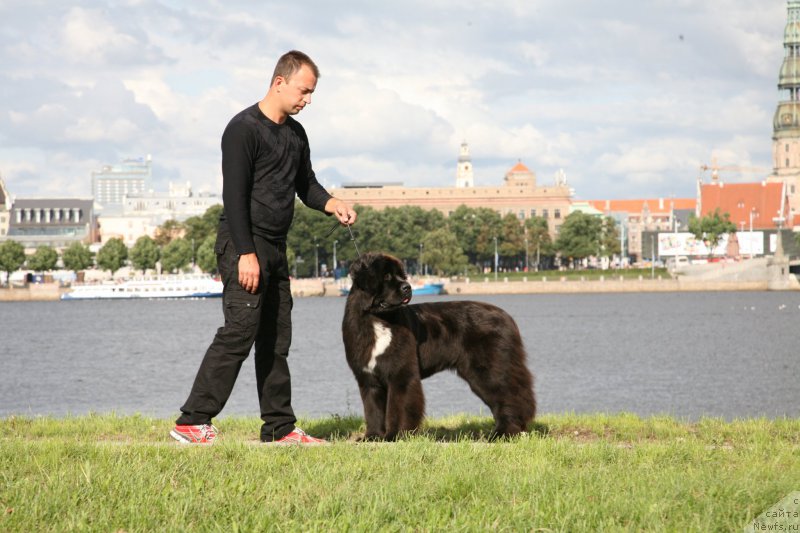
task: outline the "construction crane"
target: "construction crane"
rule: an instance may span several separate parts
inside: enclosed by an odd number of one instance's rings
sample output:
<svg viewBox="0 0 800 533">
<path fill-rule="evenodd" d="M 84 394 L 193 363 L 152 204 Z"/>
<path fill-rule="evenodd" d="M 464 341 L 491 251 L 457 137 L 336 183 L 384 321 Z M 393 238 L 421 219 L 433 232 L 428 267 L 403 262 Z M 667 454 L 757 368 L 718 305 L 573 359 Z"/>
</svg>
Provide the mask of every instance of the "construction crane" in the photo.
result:
<svg viewBox="0 0 800 533">
<path fill-rule="evenodd" d="M 754 167 L 732 166 L 718 166 L 715 161 L 710 165 L 702 164 L 699 169 L 704 172 L 710 170 L 712 171 L 711 176 L 711 181 L 718 181 L 719 177 L 719 171 L 730 171 L 742 173 L 756 173 L 769 172 L 770 169 L 763 167 Z"/>
</svg>

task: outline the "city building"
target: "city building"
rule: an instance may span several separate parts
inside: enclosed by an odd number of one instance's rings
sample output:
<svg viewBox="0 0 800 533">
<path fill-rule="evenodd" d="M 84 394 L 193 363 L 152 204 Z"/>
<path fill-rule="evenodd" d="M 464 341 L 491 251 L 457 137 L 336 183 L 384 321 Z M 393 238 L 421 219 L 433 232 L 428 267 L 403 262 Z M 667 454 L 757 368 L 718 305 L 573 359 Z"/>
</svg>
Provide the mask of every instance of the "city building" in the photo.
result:
<svg viewBox="0 0 800 533">
<path fill-rule="evenodd" d="M 158 227 L 168 220 L 174 220 L 181 222 L 193 216 L 202 216 L 211 206 L 223 204 L 221 196 L 208 193 L 194 194 L 190 183 L 181 186 L 170 183 L 168 193 L 150 191 L 134 195 L 127 195 L 123 198 L 121 209 L 109 213 L 103 212 L 98 217 L 100 243 L 104 243 L 113 238 L 121 238 L 128 246 L 132 246 L 139 237 L 146 235 L 154 237 Z"/>
<path fill-rule="evenodd" d="M 474 174 L 468 145 L 465 140 L 460 146 L 460 150 L 456 174 L 456 188 L 469 188 L 474 187 Z"/>
<path fill-rule="evenodd" d="M 688 217 L 696 211 L 696 200 L 691 198 L 658 198 L 656 199 L 604 200 L 591 200 L 587 203 L 605 216 L 612 217 L 617 221 L 625 247 L 622 255 L 635 263 L 650 257 L 650 250 L 643 250 L 643 232 L 671 232 L 686 231 L 688 227 Z"/>
<path fill-rule="evenodd" d="M 133 246 L 138 238 L 146 235 L 154 238 L 158 227 L 160 219 L 145 215 L 106 215 L 102 213 L 98 215 L 98 241 L 102 246 L 111 239 L 117 238 L 120 239 L 129 247 Z"/>
<path fill-rule="evenodd" d="M 788 197 L 785 184 L 774 182 L 742 183 L 726 183 L 718 181 L 701 185 L 701 193 L 697 208 L 699 216 L 706 216 L 714 213 L 717 209 L 722 213 L 727 213 L 739 231 L 754 229 L 760 230 L 775 229 L 786 227 L 789 215 Z"/>
<path fill-rule="evenodd" d="M 123 214 L 127 216 L 139 215 L 159 218 L 163 221 L 170 219 L 181 221 L 192 216 L 201 216 L 212 206 L 222 204 L 222 199 L 219 195 L 207 193 L 193 194 L 191 183 L 187 181 L 184 186 L 169 184 L 168 193 L 161 193 L 150 191 L 136 195 L 126 195 L 123 200 Z"/>
<path fill-rule="evenodd" d="M 72 198 L 15 198 L 11 207 L 7 238 L 17 241 L 30 251 L 40 246 L 50 246 L 60 250 L 76 242 L 88 244 L 96 240 L 96 224 L 92 199 Z"/>
<path fill-rule="evenodd" d="M 800 0 L 789 0 L 787 5 L 788 15 L 784 33 L 784 59 L 779 72 L 778 86 L 781 96 L 773 118 L 773 173 L 767 181 L 785 184 L 789 203 L 789 218 L 793 219 L 800 214 Z"/>
<path fill-rule="evenodd" d="M 562 173 L 552 186 L 537 185 L 536 175 L 520 161 L 507 172 L 501 185 L 490 187 L 473 187 L 472 168 L 467 144 L 463 143 L 460 150 L 456 173 L 456 187 L 405 188 L 400 184 L 367 183 L 363 184 L 348 184 L 329 190 L 334 196 L 351 203 L 380 209 L 410 205 L 418 206 L 424 209 L 436 209 L 449 217 L 461 204 L 473 208 L 483 207 L 493 209 L 503 216 L 512 213 L 521 220 L 537 216 L 548 219 L 551 236 L 555 236 L 564 218 L 569 214 L 573 192 L 568 186 Z"/>
<path fill-rule="evenodd" d="M 125 196 L 141 195 L 150 189 L 152 177 L 152 157 L 148 154 L 145 158 L 127 159 L 116 165 L 107 165 L 98 171 L 92 171 L 91 175 L 92 181 L 92 193 L 100 211 L 110 211 L 123 206 Z"/>
<path fill-rule="evenodd" d="M 10 220 L 11 203 L 11 199 L 1 175 L 0 178 L 0 240 L 4 240 L 8 232 Z"/>
</svg>

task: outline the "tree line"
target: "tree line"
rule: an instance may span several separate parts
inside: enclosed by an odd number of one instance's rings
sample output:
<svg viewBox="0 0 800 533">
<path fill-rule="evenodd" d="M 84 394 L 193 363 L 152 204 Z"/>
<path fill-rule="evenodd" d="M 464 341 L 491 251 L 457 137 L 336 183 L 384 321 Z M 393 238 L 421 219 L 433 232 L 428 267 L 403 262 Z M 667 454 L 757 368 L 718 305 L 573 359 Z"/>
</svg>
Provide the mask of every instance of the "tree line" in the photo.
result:
<svg viewBox="0 0 800 533">
<path fill-rule="evenodd" d="M 416 206 L 391 207 L 381 210 L 358 205 L 359 221 L 349 229 L 337 225 L 333 218 L 304 206 L 298 201 L 287 243 L 287 253 L 294 277 L 307 277 L 332 273 L 338 268 L 338 275 L 345 275 L 347 265 L 356 258 L 356 244 L 360 251 L 382 251 L 399 257 L 411 274 L 472 275 L 495 270 L 547 270 L 559 265 L 580 268 L 584 259 L 591 257 L 610 257 L 620 254 L 619 227 L 613 218 L 595 216 L 576 211 L 565 218 L 556 239 L 551 239 L 546 218 L 534 217 L 520 221 L 512 212 L 503 216 L 493 209 L 460 206 L 448 217 L 438 210 L 426 210 Z M 63 251 L 61 258 L 64 269 L 79 271 L 94 267 L 114 272 L 127 265 L 143 272 L 153 269 L 159 264 L 163 273 L 181 272 L 195 265 L 205 272 L 216 272 L 215 238 L 222 205 L 210 207 L 204 214 L 179 222 L 171 219 L 158 227 L 154 237 L 141 236 L 130 249 L 118 238 L 111 239 L 94 255 L 85 244 L 75 243 Z M 27 257 L 20 243 L 8 240 L 0 245 L 0 270 L 9 275 L 24 266 L 33 271 L 44 272 L 55 269 L 58 262 L 58 252 L 44 245 Z M 726 215 L 717 213 L 692 220 L 691 229 L 715 241 L 721 234 L 736 230 Z"/>
<path fill-rule="evenodd" d="M 218 222 L 223 207 L 219 205 L 210 207 L 203 215 L 191 217 L 181 223 L 171 219 L 158 227 L 154 237 L 142 236 L 129 249 L 120 238 L 111 238 L 94 254 L 85 243 L 76 242 L 64 249 L 61 255 L 61 262 L 64 269 L 77 272 L 96 267 L 113 273 L 127 265 L 143 272 L 154 269 L 160 264 L 162 273 L 173 273 L 188 270 L 195 264 L 205 272 L 214 272 L 216 268 L 216 257 L 214 251 L 214 244 Z M 23 245 L 11 240 L 0 243 L 0 271 L 5 272 L 6 283 L 12 273 L 24 267 L 35 272 L 46 272 L 57 269 L 59 256 L 56 250 L 48 246 L 39 246 L 33 254 L 26 256 Z"/>
</svg>

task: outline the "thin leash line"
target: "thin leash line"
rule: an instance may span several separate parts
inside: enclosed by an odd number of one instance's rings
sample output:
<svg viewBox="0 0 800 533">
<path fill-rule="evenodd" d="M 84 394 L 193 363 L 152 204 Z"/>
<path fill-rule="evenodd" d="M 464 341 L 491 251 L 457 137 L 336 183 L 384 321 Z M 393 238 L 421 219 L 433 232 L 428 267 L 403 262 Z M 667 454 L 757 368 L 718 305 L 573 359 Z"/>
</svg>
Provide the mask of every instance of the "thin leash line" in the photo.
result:
<svg viewBox="0 0 800 533">
<path fill-rule="evenodd" d="M 347 224 L 347 228 L 349 232 L 352 241 L 354 245 L 356 251 L 359 258 L 361 257 L 361 255 L 354 236 L 350 224 Z"/>
<path fill-rule="evenodd" d="M 348 231 L 350 235 L 350 239 L 353 243 L 358 257 L 360 258 L 361 256 L 359 249 L 357 245 L 356 240 L 351 228 L 351 224 L 346 224 Z M 326 232 L 325 238 L 329 237 L 340 225 L 340 222 L 337 221 L 327 233 Z"/>
</svg>

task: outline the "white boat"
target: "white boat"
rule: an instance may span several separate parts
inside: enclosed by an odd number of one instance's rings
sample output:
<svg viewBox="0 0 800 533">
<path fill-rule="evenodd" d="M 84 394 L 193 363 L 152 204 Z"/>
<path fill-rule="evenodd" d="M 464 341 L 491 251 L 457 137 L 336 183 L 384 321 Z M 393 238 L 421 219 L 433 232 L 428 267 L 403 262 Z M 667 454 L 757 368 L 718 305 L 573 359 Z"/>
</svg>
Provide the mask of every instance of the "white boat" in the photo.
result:
<svg viewBox="0 0 800 533">
<path fill-rule="evenodd" d="M 206 275 L 186 274 L 188 275 L 171 275 L 135 278 L 120 282 L 107 282 L 99 284 L 89 284 L 73 286 L 72 290 L 62 295 L 61 300 L 110 299 L 150 299 L 203 298 L 222 297 L 223 285 L 221 281 Z"/>
<path fill-rule="evenodd" d="M 439 295 L 443 293 L 444 283 L 420 283 L 412 285 L 412 296 L 429 295 Z M 340 290 L 340 294 L 344 296 L 348 295 L 350 291 L 350 287 L 342 287 Z"/>
</svg>

